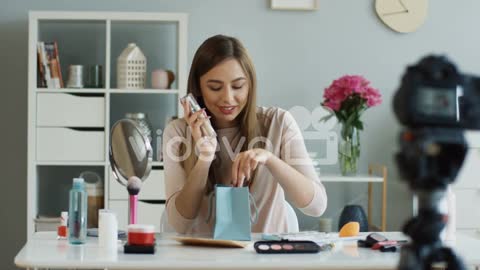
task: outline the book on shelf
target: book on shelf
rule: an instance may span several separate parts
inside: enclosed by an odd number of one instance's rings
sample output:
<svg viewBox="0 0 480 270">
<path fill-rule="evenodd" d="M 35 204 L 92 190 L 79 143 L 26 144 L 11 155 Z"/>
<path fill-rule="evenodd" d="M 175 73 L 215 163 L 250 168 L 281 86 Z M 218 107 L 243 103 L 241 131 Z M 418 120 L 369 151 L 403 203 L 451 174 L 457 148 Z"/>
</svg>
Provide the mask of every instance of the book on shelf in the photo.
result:
<svg viewBox="0 0 480 270">
<path fill-rule="evenodd" d="M 45 70 L 43 64 L 41 46 L 39 45 L 37 45 L 37 87 L 41 87 L 43 88 L 47 87 L 45 74 Z"/>
<path fill-rule="evenodd" d="M 49 87 L 49 85 L 51 85 L 50 79 L 51 81 L 50 72 L 50 71 L 48 67 L 46 55 L 45 56 L 44 42 L 38 42 L 37 45 L 37 58 L 39 59 L 39 63 L 38 65 L 40 70 L 39 74 L 40 73 L 42 77 L 39 81 L 44 82 L 40 85 L 37 85 L 37 87 Z"/>
<path fill-rule="evenodd" d="M 37 75 L 41 77 L 37 81 L 37 87 L 58 88 L 63 88 L 64 86 L 61 70 L 61 68 L 58 50 L 58 45 L 56 41 L 51 42 L 47 42 L 39 41 L 37 44 L 37 57 L 39 61 Z"/>
</svg>

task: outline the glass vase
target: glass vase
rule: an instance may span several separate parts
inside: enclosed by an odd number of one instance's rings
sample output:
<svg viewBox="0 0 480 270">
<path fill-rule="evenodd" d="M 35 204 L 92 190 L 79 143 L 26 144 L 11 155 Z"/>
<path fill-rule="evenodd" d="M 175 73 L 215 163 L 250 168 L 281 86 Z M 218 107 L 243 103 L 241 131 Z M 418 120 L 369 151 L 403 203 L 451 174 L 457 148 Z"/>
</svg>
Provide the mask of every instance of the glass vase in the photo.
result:
<svg viewBox="0 0 480 270">
<path fill-rule="evenodd" d="M 342 125 L 341 135 L 339 140 L 338 153 L 340 171 L 343 176 L 347 176 L 356 175 L 358 162 L 360 155 L 360 144 L 359 131 L 357 128 L 350 126 Z"/>
</svg>

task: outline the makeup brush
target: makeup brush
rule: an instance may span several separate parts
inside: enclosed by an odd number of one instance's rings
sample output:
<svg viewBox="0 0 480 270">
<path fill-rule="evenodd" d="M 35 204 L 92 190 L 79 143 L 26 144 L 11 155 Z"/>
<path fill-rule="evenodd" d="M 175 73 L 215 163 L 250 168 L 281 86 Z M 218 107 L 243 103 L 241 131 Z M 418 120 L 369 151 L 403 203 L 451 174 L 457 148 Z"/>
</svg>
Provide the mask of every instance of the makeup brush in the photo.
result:
<svg viewBox="0 0 480 270">
<path fill-rule="evenodd" d="M 138 194 L 140 190 L 142 182 L 139 178 L 135 176 L 131 176 L 128 180 L 127 184 L 127 188 L 129 195 L 129 224 L 136 224 L 137 222 L 137 216 Z"/>
</svg>

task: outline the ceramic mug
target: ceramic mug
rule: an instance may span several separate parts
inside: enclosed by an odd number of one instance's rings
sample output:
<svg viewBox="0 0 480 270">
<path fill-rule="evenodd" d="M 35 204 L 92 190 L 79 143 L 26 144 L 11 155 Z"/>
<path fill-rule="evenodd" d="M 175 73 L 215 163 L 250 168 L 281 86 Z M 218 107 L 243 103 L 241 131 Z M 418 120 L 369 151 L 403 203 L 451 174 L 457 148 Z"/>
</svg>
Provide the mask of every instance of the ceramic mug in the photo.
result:
<svg viewBox="0 0 480 270">
<path fill-rule="evenodd" d="M 169 70 L 160 69 L 156 69 L 152 71 L 151 82 L 153 90 L 154 89 L 169 89 L 171 85 L 175 79 L 175 76 L 173 72 Z"/>
</svg>

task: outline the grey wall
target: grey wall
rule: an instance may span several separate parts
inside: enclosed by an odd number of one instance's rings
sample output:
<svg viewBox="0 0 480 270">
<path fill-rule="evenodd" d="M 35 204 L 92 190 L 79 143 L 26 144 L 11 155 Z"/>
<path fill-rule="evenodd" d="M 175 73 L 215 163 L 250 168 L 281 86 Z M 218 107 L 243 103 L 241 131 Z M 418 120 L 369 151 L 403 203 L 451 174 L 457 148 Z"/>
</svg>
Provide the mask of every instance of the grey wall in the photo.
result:
<svg viewBox="0 0 480 270">
<path fill-rule="evenodd" d="M 480 22 L 480 2 L 473 0 L 447 1 L 430 1 L 429 14 L 426 23 L 417 32 L 409 34 L 398 34 L 386 28 L 376 16 L 373 9 L 374 0 L 320 0 L 320 9 L 314 12 L 283 12 L 270 10 L 267 0 L 228 1 L 224 0 L 119 0 L 85 1 L 26 0 L 22 1 L 0 0 L 0 43 L 1 113 L 6 123 L 1 130 L 1 174 L 3 185 L 0 208 L 0 226 L 1 236 L 0 269 L 12 269 L 14 256 L 25 242 L 26 224 L 27 82 L 27 11 L 32 10 L 75 10 L 181 12 L 189 13 L 188 56 L 190 61 L 195 50 L 204 39 L 214 34 L 222 33 L 236 36 L 241 39 L 249 50 L 256 65 L 259 81 L 259 100 L 261 105 L 269 106 L 274 105 L 287 108 L 300 104 L 312 110 L 320 103 L 323 90 L 333 79 L 345 74 L 363 74 L 384 94 L 384 104 L 367 112 L 364 117 L 366 128 L 362 135 L 362 165 L 372 162 L 386 163 L 390 172 L 389 182 L 388 217 L 389 229 L 398 229 L 400 225 L 411 212 L 411 200 L 403 184 L 399 182 L 392 158 L 396 143 L 395 139 L 399 129 L 390 107 L 392 94 L 396 88 L 405 66 L 427 53 L 446 53 L 457 62 L 464 72 L 480 73 L 480 35 L 475 31 Z M 340 186 L 331 184 L 327 186 L 330 199 L 327 215 L 336 216 L 343 203 L 353 200 L 365 201 L 365 186 Z M 302 219 L 303 228 L 315 227 L 316 220 Z"/>
</svg>

